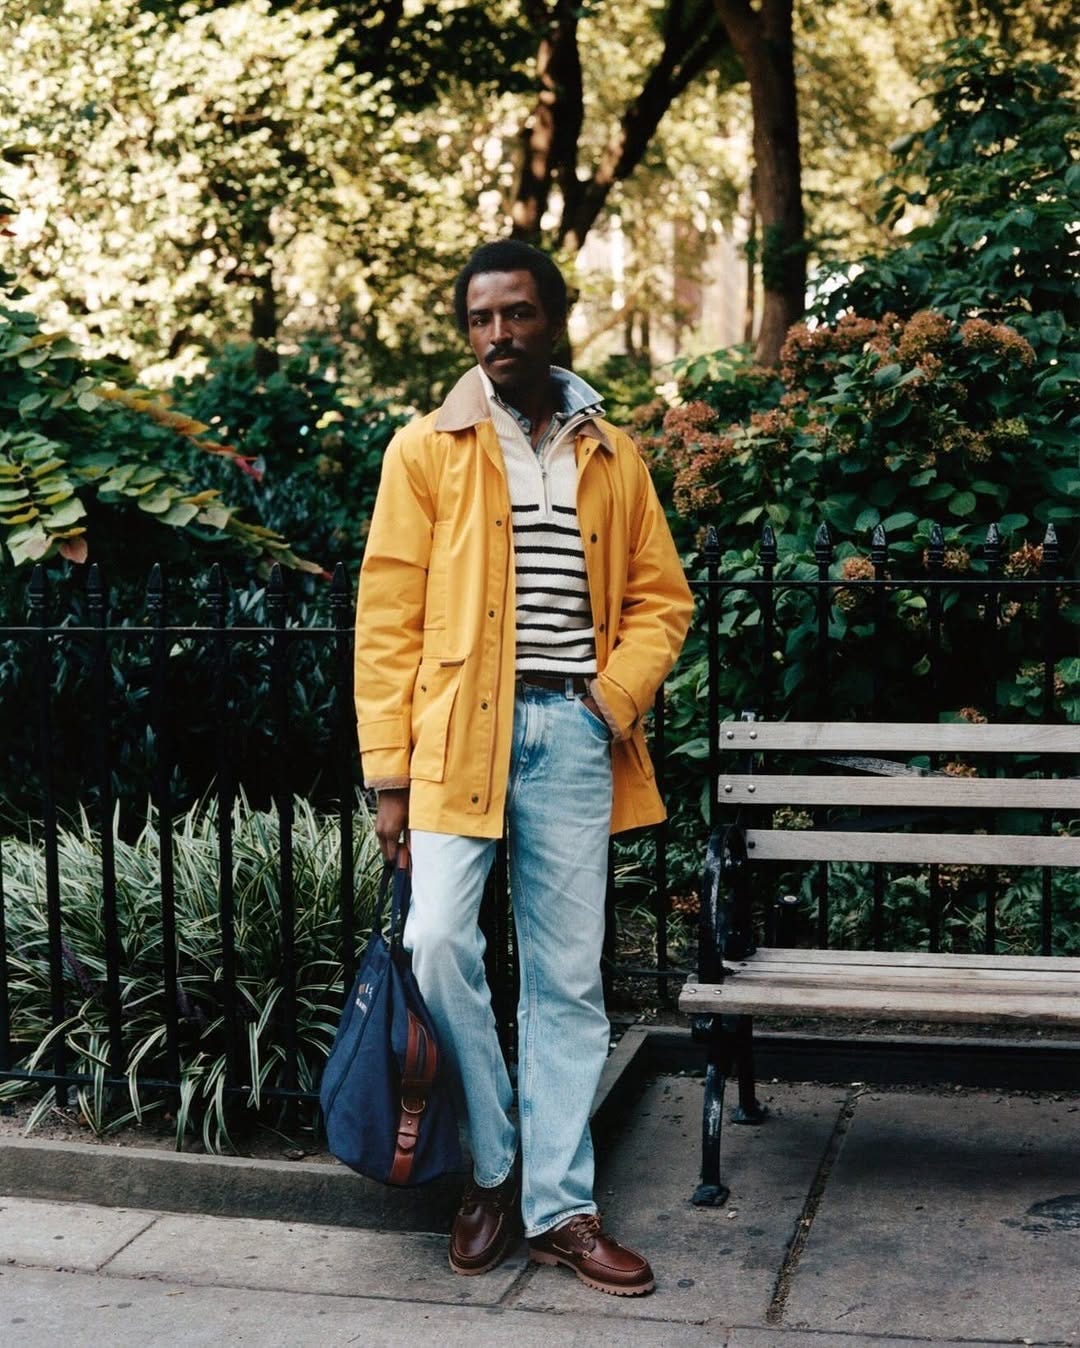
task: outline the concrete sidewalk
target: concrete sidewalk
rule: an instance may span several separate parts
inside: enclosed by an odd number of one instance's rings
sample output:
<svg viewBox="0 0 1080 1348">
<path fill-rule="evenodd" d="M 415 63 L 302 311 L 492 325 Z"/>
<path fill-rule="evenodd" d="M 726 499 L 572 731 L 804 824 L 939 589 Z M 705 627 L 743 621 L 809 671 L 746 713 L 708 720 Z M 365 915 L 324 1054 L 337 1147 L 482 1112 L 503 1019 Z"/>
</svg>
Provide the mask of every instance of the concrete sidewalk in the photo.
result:
<svg viewBox="0 0 1080 1348">
<path fill-rule="evenodd" d="M 732 1200 L 723 1209 L 695 1209 L 687 1202 L 696 1178 L 701 1081 L 680 1076 L 655 1078 L 633 1104 L 601 1162 L 597 1192 L 611 1231 L 649 1254 L 657 1274 L 657 1293 L 641 1299 L 609 1298 L 585 1288 L 566 1270 L 529 1265 L 524 1250 L 482 1278 L 455 1278 L 445 1264 L 444 1214 L 433 1204 L 431 1229 L 354 1228 L 12 1198 L 0 1200 L 0 1343 L 15 1348 L 223 1344 L 298 1345 L 585 1345 L 843 1348 L 919 1343 L 1080 1345 L 1080 1097 L 770 1085 L 760 1092 L 773 1113 L 763 1128 L 727 1128 L 724 1153 Z"/>
</svg>

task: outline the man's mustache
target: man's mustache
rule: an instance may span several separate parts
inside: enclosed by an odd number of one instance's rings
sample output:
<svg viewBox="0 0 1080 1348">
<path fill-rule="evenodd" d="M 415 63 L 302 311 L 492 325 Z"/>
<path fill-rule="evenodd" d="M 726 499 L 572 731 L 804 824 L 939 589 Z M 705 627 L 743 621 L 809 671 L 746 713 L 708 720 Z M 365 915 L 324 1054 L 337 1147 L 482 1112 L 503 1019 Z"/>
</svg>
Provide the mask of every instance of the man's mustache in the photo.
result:
<svg viewBox="0 0 1080 1348">
<path fill-rule="evenodd" d="M 506 345 L 492 347 L 484 357 L 484 363 L 491 364 L 497 359 L 509 356 L 523 357 L 526 353 L 522 349 L 512 345 Z"/>
</svg>

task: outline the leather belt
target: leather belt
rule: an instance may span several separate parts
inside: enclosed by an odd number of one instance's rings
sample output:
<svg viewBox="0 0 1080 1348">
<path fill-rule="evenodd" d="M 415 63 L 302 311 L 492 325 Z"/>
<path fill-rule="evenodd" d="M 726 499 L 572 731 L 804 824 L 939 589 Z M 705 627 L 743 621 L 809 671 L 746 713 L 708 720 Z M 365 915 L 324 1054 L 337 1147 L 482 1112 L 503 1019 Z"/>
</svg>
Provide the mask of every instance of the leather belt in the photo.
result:
<svg viewBox="0 0 1080 1348">
<path fill-rule="evenodd" d="M 559 692 L 568 697 L 589 695 L 588 679 L 582 676 L 556 675 L 527 673 L 517 675 L 517 682 L 526 687 L 535 687 Z"/>
</svg>

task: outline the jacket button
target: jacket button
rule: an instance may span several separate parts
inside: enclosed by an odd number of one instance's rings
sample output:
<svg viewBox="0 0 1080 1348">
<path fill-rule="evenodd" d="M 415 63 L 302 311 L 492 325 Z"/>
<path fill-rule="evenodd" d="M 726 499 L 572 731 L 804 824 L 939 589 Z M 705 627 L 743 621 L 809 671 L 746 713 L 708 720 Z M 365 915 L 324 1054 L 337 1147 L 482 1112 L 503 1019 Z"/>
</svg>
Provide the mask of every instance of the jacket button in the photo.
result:
<svg viewBox="0 0 1080 1348">
<path fill-rule="evenodd" d="M 478 795 L 473 794 L 470 799 L 472 804 L 476 804 L 479 803 L 479 799 Z"/>
<path fill-rule="evenodd" d="M 489 705 L 487 701 L 483 701 L 481 704 L 481 709 L 485 711 L 488 710 Z"/>
<path fill-rule="evenodd" d="M 606 632 L 606 625 L 602 622 L 597 629 L 600 633 Z"/>
<path fill-rule="evenodd" d="M 595 544 L 598 540 L 598 537 L 596 533 L 592 533 L 591 536 L 590 541 Z"/>
<path fill-rule="evenodd" d="M 421 691 L 427 692 L 427 686 L 421 683 L 420 687 Z"/>
<path fill-rule="evenodd" d="M 503 522 L 502 519 L 496 519 L 495 523 L 497 527 L 501 527 Z"/>
<path fill-rule="evenodd" d="M 488 615 L 489 619 L 494 619 L 496 615 L 494 609 L 488 609 Z"/>
</svg>

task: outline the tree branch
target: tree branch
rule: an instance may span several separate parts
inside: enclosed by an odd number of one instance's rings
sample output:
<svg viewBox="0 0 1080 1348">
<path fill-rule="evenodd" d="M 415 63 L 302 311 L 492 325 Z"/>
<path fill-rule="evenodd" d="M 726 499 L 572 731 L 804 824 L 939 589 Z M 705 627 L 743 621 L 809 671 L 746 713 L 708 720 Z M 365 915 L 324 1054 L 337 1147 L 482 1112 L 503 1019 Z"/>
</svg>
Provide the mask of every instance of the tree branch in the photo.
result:
<svg viewBox="0 0 1080 1348">
<path fill-rule="evenodd" d="M 641 161 L 663 117 L 677 97 L 718 57 L 728 44 L 728 36 L 711 9 L 706 9 L 704 31 L 699 17 L 687 14 L 682 0 L 673 0 L 668 16 L 687 20 L 682 25 L 665 25 L 665 45 L 658 60 L 643 84 L 641 91 L 625 111 L 617 131 L 603 153 L 589 182 L 579 185 L 573 199 L 566 200 L 558 234 L 559 245 L 577 251 L 605 203 L 615 182 L 626 179 Z"/>
</svg>

